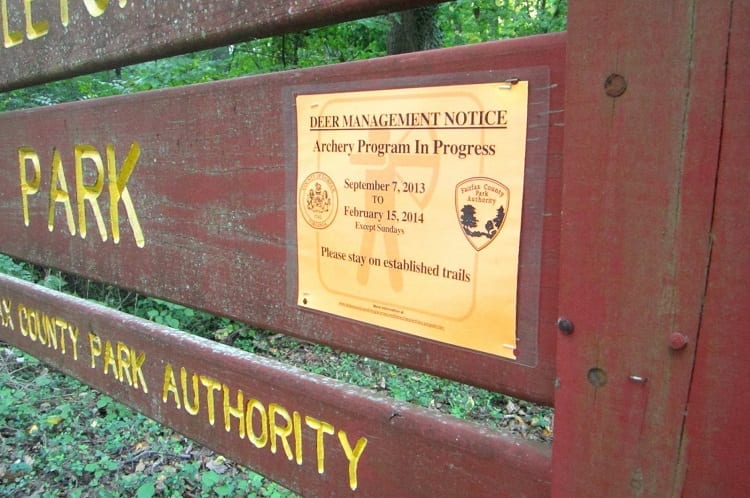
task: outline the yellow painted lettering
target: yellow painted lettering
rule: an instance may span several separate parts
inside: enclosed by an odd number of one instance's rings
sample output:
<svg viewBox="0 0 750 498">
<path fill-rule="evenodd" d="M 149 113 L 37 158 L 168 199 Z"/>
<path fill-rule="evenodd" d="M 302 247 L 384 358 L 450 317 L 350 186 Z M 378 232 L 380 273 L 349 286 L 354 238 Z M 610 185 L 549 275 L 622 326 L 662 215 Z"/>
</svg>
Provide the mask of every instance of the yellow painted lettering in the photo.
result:
<svg viewBox="0 0 750 498">
<path fill-rule="evenodd" d="M 57 203 L 62 203 L 64 207 L 65 211 L 68 229 L 71 235 L 75 235 L 76 231 L 73 213 L 62 161 L 59 152 L 56 148 L 53 153 L 51 172 L 50 191 L 48 214 L 48 228 L 51 233 L 54 228 L 54 220 Z"/>
<path fill-rule="evenodd" d="M 3 298 L 1 302 L 0 309 L 0 313 L 2 316 L 2 325 L 14 331 L 14 324 L 12 315 L 11 311 L 12 307 L 12 300 Z"/>
<path fill-rule="evenodd" d="M 358 485 L 357 476 L 357 469 L 359 460 L 367 444 L 367 439 L 363 437 L 359 438 L 354 448 L 352 449 L 349 442 L 347 434 L 342 430 L 338 430 L 338 436 L 339 440 L 349 463 L 348 468 L 349 485 L 352 490 L 356 490 Z"/>
<path fill-rule="evenodd" d="M 193 372 L 192 377 L 193 403 L 192 406 L 188 398 L 187 376 L 187 372 L 185 368 L 181 367 L 180 371 L 181 385 L 183 393 L 183 401 L 187 412 L 192 415 L 196 415 L 199 411 L 199 406 L 198 374 Z"/>
<path fill-rule="evenodd" d="M 179 409 L 181 408 L 180 398 L 172 366 L 169 362 L 165 365 L 162 393 L 162 397 L 163 403 L 166 403 L 168 398 L 168 393 L 172 393 L 176 407 Z"/>
<path fill-rule="evenodd" d="M 60 0 L 60 21 L 63 26 L 67 27 L 69 23 L 69 15 L 68 0 Z"/>
<path fill-rule="evenodd" d="M 247 402 L 245 419 L 246 427 L 246 432 L 249 440 L 259 449 L 265 447 L 268 442 L 268 418 L 265 407 L 261 402 L 256 399 L 252 399 Z M 255 413 L 259 414 L 260 418 L 260 432 L 259 436 L 255 431 L 253 422 Z"/>
<path fill-rule="evenodd" d="M 41 315 L 39 311 L 34 310 L 29 317 L 32 321 L 33 319 L 33 324 L 30 328 L 30 333 L 29 337 L 33 340 L 41 342 L 42 329 L 41 322 Z M 33 336 L 31 331 L 33 328 Z"/>
<path fill-rule="evenodd" d="M 9 18 L 7 4 L 7 0 L 0 0 L 0 16 L 2 19 L 2 27 L 5 49 L 22 43 L 23 39 L 23 35 L 21 31 L 10 31 L 9 24 Z"/>
<path fill-rule="evenodd" d="M 115 152 L 113 144 L 108 144 L 106 148 L 108 175 L 108 182 L 110 198 L 110 224 L 114 243 L 119 243 L 120 238 L 119 223 L 119 202 L 123 204 L 138 247 L 145 247 L 145 238 L 136 213 L 131 196 L 127 188 L 127 183 L 135 168 L 140 155 L 140 145 L 135 141 L 131 146 L 118 174 Z"/>
<path fill-rule="evenodd" d="M 28 309 L 27 314 L 27 324 L 28 336 L 32 341 L 36 341 L 38 337 L 39 328 L 38 317 L 36 310 Z"/>
<path fill-rule="evenodd" d="M 245 436 L 246 424 L 244 405 L 244 393 L 239 389 L 236 396 L 236 405 L 230 404 L 230 391 L 228 385 L 223 385 L 223 409 L 225 430 L 230 433 L 231 427 L 231 417 L 234 417 L 238 419 L 238 424 L 239 436 L 242 440 Z"/>
<path fill-rule="evenodd" d="M 107 233 L 98 202 L 98 199 L 102 192 L 104 180 L 104 168 L 101 156 L 96 148 L 90 145 L 75 145 L 75 162 L 76 184 L 79 230 L 81 238 L 85 239 L 87 234 L 85 203 L 88 202 L 94 215 L 102 241 L 107 241 Z M 83 162 L 87 159 L 94 164 L 96 173 L 96 179 L 93 184 L 85 184 L 84 179 Z"/>
<path fill-rule="evenodd" d="M 117 367 L 120 381 L 124 381 L 126 377 L 129 386 L 133 387 L 133 382 L 130 371 L 131 357 L 129 347 L 118 340 L 116 347 L 117 361 Z"/>
<path fill-rule="evenodd" d="M 49 342 L 49 333 L 45 323 L 48 319 L 46 314 L 42 313 L 39 317 L 37 321 L 39 324 L 38 339 L 41 344 L 46 346 Z"/>
<path fill-rule="evenodd" d="M 108 372 L 110 367 L 112 368 L 112 372 L 117 380 L 121 380 L 118 373 L 117 368 L 115 353 L 111 343 L 109 340 L 105 340 L 104 353 L 103 368 L 105 376 Z"/>
<path fill-rule="evenodd" d="M 73 348 L 73 354 L 74 360 L 78 360 L 77 353 L 77 342 L 79 334 L 79 329 L 68 324 L 68 331 L 71 341 Z M 65 348 L 63 342 L 62 352 L 65 353 Z"/>
<path fill-rule="evenodd" d="M 322 421 L 310 416 L 305 416 L 305 424 L 316 431 L 316 444 L 317 466 L 317 470 L 319 474 L 323 474 L 325 470 L 324 462 L 325 457 L 324 434 L 334 435 L 334 427 L 330 424 L 324 421 Z"/>
<path fill-rule="evenodd" d="M 33 195 L 38 193 L 41 179 L 41 170 L 39 158 L 34 149 L 30 147 L 19 147 L 18 152 L 19 164 L 20 184 L 22 200 L 22 207 L 24 218 L 24 222 L 26 226 L 30 225 L 29 209 L 28 204 L 28 196 Z M 34 174 L 30 180 L 27 175 L 27 162 L 31 162 Z M 4 6 L 6 0 L 0 0 Z"/>
<path fill-rule="evenodd" d="M 41 37 L 47 34 L 49 29 L 49 25 L 48 21 L 32 22 L 32 0 L 24 0 L 24 5 L 26 25 L 26 35 L 29 40 L 33 40 Z"/>
<path fill-rule="evenodd" d="M 137 388 L 140 386 L 144 393 L 148 393 L 148 389 L 142 369 L 142 367 L 145 361 L 146 357 L 145 353 L 139 353 L 132 349 L 131 350 L 131 361 L 130 363 L 133 380 L 133 386 Z"/>
<path fill-rule="evenodd" d="M 84 0 L 85 6 L 89 14 L 93 17 L 99 17 L 105 12 L 109 2 L 109 0 Z"/>
<path fill-rule="evenodd" d="M 214 392 L 222 389 L 222 384 L 218 381 L 210 377 L 201 375 L 200 378 L 202 385 L 206 387 L 207 408 L 208 414 L 208 421 L 212 427 L 215 423 L 215 407 Z"/>
<path fill-rule="evenodd" d="M 89 343 L 90 349 L 91 365 L 90 365 L 92 369 L 96 367 L 96 357 L 102 356 L 102 351 L 101 340 L 98 336 L 92 333 L 89 333 Z"/>
<path fill-rule="evenodd" d="M 65 330 L 67 330 L 68 324 L 62 320 L 56 317 L 55 322 L 55 326 L 56 330 L 59 330 L 60 350 L 64 355 L 66 351 L 65 338 Z"/>
<path fill-rule="evenodd" d="M 56 350 L 58 349 L 57 332 L 56 324 L 54 318 L 44 314 L 42 325 L 50 347 Z"/>
<path fill-rule="evenodd" d="M 298 465 L 302 465 L 302 455 L 302 447 L 301 424 L 301 417 L 300 412 L 294 411 L 292 415 L 293 423 L 294 436 L 295 446 L 295 460 Z"/>
<path fill-rule="evenodd" d="M 22 304 L 18 304 L 18 315 L 20 330 L 21 334 L 25 337 L 28 337 L 28 331 L 24 324 L 27 320 L 27 308 Z"/>
<path fill-rule="evenodd" d="M 288 438 L 292 433 L 293 429 L 291 417 L 286 409 L 275 403 L 270 403 L 268 409 L 268 415 L 269 431 L 271 439 L 271 443 L 270 447 L 271 451 L 274 455 L 277 451 L 277 436 L 281 439 L 283 448 L 286 455 L 289 460 L 293 460 L 293 454 L 289 443 Z M 285 425 L 279 425 L 277 419 L 276 415 L 279 415 L 284 421 Z"/>
</svg>

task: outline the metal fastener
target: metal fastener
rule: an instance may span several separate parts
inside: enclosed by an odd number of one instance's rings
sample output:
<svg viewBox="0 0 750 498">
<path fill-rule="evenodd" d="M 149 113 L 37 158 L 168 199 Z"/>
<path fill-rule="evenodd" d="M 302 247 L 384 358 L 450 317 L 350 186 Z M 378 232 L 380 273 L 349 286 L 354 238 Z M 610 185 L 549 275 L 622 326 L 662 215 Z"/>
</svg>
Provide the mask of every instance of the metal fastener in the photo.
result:
<svg viewBox="0 0 750 498">
<path fill-rule="evenodd" d="M 568 319 L 563 317 L 559 317 L 557 321 L 557 327 L 563 334 L 568 335 L 572 334 L 574 330 L 574 326 L 572 322 Z"/>
<path fill-rule="evenodd" d="M 675 332 L 669 335 L 669 344 L 670 348 L 676 351 L 684 349 L 687 346 L 689 339 L 686 335 L 678 332 Z"/>
</svg>

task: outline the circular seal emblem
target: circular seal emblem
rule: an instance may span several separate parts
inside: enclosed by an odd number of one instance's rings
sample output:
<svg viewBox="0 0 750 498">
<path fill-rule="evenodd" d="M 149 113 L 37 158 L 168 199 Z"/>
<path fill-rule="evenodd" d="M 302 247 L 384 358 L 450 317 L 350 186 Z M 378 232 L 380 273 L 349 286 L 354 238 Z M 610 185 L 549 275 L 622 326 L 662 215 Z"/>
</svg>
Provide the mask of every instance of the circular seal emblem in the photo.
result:
<svg viewBox="0 0 750 498">
<path fill-rule="evenodd" d="M 299 209 L 304 219 L 312 228 L 319 229 L 324 229 L 331 225 L 336 216 L 338 208 L 338 196 L 336 188 L 331 178 L 323 172 L 314 172 L 305 178 L 300 187 L 298 194 L 298 203 Z"/>
</svg>

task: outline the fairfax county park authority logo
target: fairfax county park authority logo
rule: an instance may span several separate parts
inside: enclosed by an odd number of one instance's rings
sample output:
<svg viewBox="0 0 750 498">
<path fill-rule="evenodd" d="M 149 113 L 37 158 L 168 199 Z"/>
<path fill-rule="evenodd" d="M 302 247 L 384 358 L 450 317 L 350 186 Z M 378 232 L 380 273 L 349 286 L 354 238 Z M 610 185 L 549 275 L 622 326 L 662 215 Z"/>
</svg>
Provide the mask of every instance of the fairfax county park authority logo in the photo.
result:
<svg viewBox="0 0 750 498">
<path fill-rule="evenodd" d="M 466 238 L 476 251 L 480 251 L 489 245 L 498 235 L 506 218 L 508 210 L 510 191 L 505 185 L 493 179 L 484 177 L 473 177 L 465 180 L 456 185 L 455 194 L 455 208 L 459 224 Z"/>
<path fill-rule="evenodd" d="M 306 177 L 302 183 L 299 190 L 298 206 L 302 215 L 305 220 L 312 228 L 319 229 L 324 229 L 331 225 L 336 216 L 338 208 L 338 194 L 335 186 L 331 178 L 323 172 L 315 172 Z"/>
</svg>

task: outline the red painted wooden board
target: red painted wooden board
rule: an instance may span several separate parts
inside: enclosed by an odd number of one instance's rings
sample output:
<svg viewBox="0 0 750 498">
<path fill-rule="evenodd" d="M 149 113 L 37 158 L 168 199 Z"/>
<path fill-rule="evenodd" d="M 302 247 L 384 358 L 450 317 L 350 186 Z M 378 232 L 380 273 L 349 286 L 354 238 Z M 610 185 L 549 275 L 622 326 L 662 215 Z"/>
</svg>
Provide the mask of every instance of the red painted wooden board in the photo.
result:
<svg viewBox="0 0 750 498">
<path fill-rule="evenodd" d="M 699 457 L 694 481 L 716 482 L 725 464 L 733 465 L 732 476 L 743 472 L 728 460 L 744 456 L 743 444 L 736 444 L 725 454 L 707 437 L 695 435 L 718 421 L 722 430 L 740 427 L 747 414 L 739 411 L 729 415 L 730 424 L 707 415 L 748 405 L 738 401 L 726 406 L 705 406 L 709 399 L 727 400 L 742 396 L 746 380 L 730 385 L 710 373 L 714 363 L 727 362 L 733 378 L 741 379 L 748 367 L 738 356 L 724 357 L 716 352 L 749 344 L 737 313 L 747 311 L 746 284 L 740 278 L 747 231 L 730 234 L 748 208 L 742 194 L 748 174 L 738 162 L 747 156 L 747 141 L 726 136 L 729 129 L 738 130 L 743 110 L 732 110 L 731 119 L 722 120 L 724 110 L 746 101 L 739 76 L 734 91 L 725 98 L 728 56 L 736 56 L 728 46 L 728 39 L 746 48 L 747 36 L 731 34 L 729 25 L 747 26 L 747 10 L 735 20 L 730 8 L 738 2 L 606 2 L 584 0 L 570 4 L 560 268 L 560 313 L 574 323 L 574 332 L 558 339 L 555 443 L 553 459 L 553 496 L 610 496 L 745 496 L 703 488 L 705 493 L 685 487 L 685 472 L 690 475 L 694 456 L 710 448 L 711 468 Z M 725 170 L 722 134 L 733 145 Z M 729 66 L 745 75 L 746 58 Z M 711 239 L 720 233 L 722 248 L 714 247 L 716 274 Z M 698 425 L 691 424 L 694 398 L 697 405 Z M 738 216 L 728 227 L 718 216 Z M 709 355 L 694 371 L 696 356 Z M 726 304 L 734 312 L 726 319 L 722 312 Z M 722 188 L 726 183 L 731 193 L 716 189 L 717 177 Z M 703 379 L 691 384 L 693 371 Z M 746 443 L 748 437 L 733 433 Z"/>
<path fill-rule="evenodd" d="M 163 57 L 350 20 L 397 10 L 407 9 L 436 2 L 427 0 L 351 0 L 346 2 L 327 0 L 240 2 L 233 0 L 188 3 L 174 0 L 145 1 L 123 0 L 69 0 L 38 2 L 15 0 L 3 0 L 7 8 L 0 24 L 0 65 L 3 69 L 0 78 L 0 91 L 26 86 Z"/>
<path fill-rule="evenodd" d="M 0 118 L 0 166 L 4 180 L 0 185 L 0 250 L 9 254 L 118 285 L 334 346 L 545 403 L 551 403 L 553 389 L 562 130 L 564 35 L 556 34 L 236 80 L 3 114 Z M 296 305 L 295 194 L 296 169 L 294 93 L 401 87 L 503 80 L 519 76 L 530 80 L 526 183 L 519 284 L 519 363 L 301 309 Z M 48 229 L 50 197 L 55 207 L 52 232 Z M 70 215 L 66 211 L 62 180 L 70 193 Z M 34 168 L 39 161 L 38 189 Z M 75 162 L 81 163 L 77 184 Z M 95 174 L 98 159 L 102 174 Z"/>
<path fill-rule="evenodd" d="M 513 438 L 372 393 L 243 352 L 5 276 L 0 276 L 0 339 L 25 350 L 145 414 L 307 496 L 407 496 L 420 497 L 453 496 L 507 496 L 535 498 L 549 495 L 550 467 L 549 448 Z"/>
<path fill-rule="evenodd" d="M 686 475 L 683 496 L 688 497 L 719 496 L 750 496 L 750 475 L 746 467 L 748 449 L 750 441 L 746 427 L 750 410 L 750 365 L 747 355 L 750 345 L 748 314 L 750 307 L 750 253 L 747 246 L 750 239 L 750 226 L 748 222 L 750 181 L 746 160 L 750 154 L 750 101 L 746 86 L 750 73 L 750 3 L 733 1 L 730 20 L 725 27 L 729 33 L 727 50 L 723 57 L 726 62 L 726 83 L 724 111 L 720 145 L 720 155 L 712 229 L 712 247 L 705 301 L 697 343 L 696 364 L 688 402 L 683 471 Z"/>
</svg>

